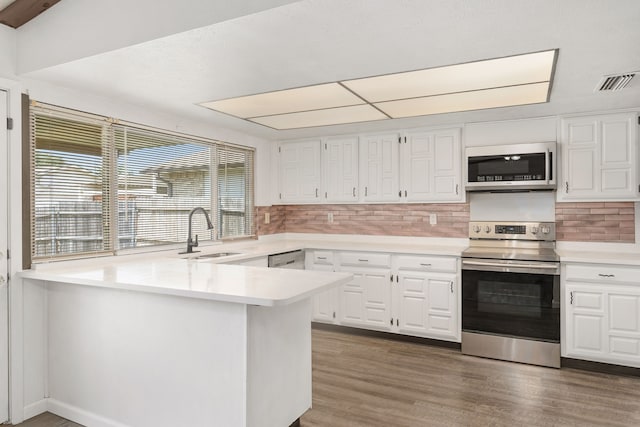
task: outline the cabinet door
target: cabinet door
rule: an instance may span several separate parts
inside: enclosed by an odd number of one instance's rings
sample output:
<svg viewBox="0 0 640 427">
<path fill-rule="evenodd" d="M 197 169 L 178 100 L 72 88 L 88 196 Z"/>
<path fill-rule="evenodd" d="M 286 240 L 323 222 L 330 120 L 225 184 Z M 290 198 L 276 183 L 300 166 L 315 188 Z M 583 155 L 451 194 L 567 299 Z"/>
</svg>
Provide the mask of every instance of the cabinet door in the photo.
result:
<svg viewBox="0 0 640 427">
<path fill-rule="evenodd" d="M 328 138 L 324 144 L 324 160 L 325 194 L 324 192 L 325 201 L 332 202 L 357 201 L 358 175 L 358 137 L 350 137 L 348 138 Z"/>
<path fill-rule="evenodd" d="M 310 140 L 308 141 L 298 141 L 281 143 L 279 150 L 279 201 L 283 203 L 295 202 L 296 203 L 315 202 L 320 201 L 321 166 L 320 159 L 321 140 Z"/>
<path fill-rule="evenodd" d="M 357 326 L 380 330 L 391 330 L 391 299 L 390 270 L 382 269 L 371 269 L 343 268 L 339 271 L 351 272 L 354 276 L 352 281 L 342 286 L 340 293 L 340 305 L 339 316 L 341 324 Z"/>
<path fill-rule="evenodd" d="M 424 336 L 434 338 L 454 340 L 458 340 L 457 280 L 455 274 L 437 274 L 420 272 L 404 271 L 399 273 L 397 277 L 398 293 L 398 311 L 394 315 L 397 319 L 397 330 L 402 333 Z"/>
<path fill-rule="evenodd" d="M 461 152 L 460 131 L 456 128 L 455 130 L 439 131 L 434 133 L 434 163 L 433 192 L 431 200 L 438 201 L 460 201 L 464 198 L 460 187 L 461 179 Z"/>
<path fill-rule="evenodd" d="M 327 323 L 334 323 L 337 318 L 337 309 L 338 293 L 337 288 L 333 288 L 313 296 L 312 301 L 313 312 L 312 317 L 314 321 L 319 321 Z M 322 265 L 314 264 L 311 269 L 318 271 L 334 271 L 333 266 L 327 265 Z"/>
<path fill-rule="evenodd" d="M 402 151 L 402 185 L 403 191 L 402 196 L 408 201 L 426 201 L 432 199 L 434 192 L 434 135 L 430 132 L 424 132 L 410 134 L 402 140 L 405 142 L 401 145 Z"/>
<path fill-rule="evenodd" d="M 566 286 L 565 292 L 566 322 L 566 356 L 584 357 L 594 360 L 601 360 L 606 357 L 605 314 L 606 306 L 605 293 L 600 287 L 589 285 L 580 285 L 572 284 Z"/>
<path fill-rule="evenodd" d="M 562 120 L 562 179 L 558 193 L 558 200 L 583 200 L 587 201 L 610 200 L 633 200 L 637 198 L 637 182 L 636 149 L 637 139 L 635 114 L 615 114 L 616 115 L 579 117 Z"/>
<path fill-rule="evenodd" d="M 457 327 L 457 297 L 458 293 L 457 288 L 457 281 L 455 275 L 443 275 L 429 277 L 427 300 L 428 333 L 434 337 L 443 337 L 458 338 Z"/>
<path fill-rule="evenodd" d="M 386 135 L 376 135 L 364 137 L 361 141 L 360 146 L 360 192 L 362 200 L 368 202 L 397 201 L 400 199 L 399 194 L 399 134 L 388 134 Z"/>
<path fill-rule="evenodd" d="M 403 139 L 401 160 L 402 172 L 402 197 L 411 202 L 452 201 L 460 201 L 464 199 L 460 188 L 461 176 L 461 150 L 460 133 L 458 129 L 410 133 Z"/>
<path fill-rule="evenodd" d="M 600 121 L 600 132 L 601 142 L 600 153 L 601 163 L 600 180 L 602 193 L 608 197 L 634 197 L 636 193 L 635 159 L 636 153 L 636 127 L 635 116 L 625 115 L 604 116 Z"/>
</svg>

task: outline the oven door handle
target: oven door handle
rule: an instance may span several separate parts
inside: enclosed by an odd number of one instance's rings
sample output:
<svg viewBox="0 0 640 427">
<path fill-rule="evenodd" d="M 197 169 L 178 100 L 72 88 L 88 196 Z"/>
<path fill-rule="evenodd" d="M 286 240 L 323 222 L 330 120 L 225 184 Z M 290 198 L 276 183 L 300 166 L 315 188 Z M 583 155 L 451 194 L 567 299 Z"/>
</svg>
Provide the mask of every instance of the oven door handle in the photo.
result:
<svg viewBox="0 0 640 427">
<path fill-rule="evenodd" d="M 555 270 L 558 268 L 557 265 L 528 264 L 501 263 L 495 262 L 489 262 L 475 261 L 463 260 L 461 265 L 468 265 L 483 266 L 494 267 L 517 268 L 547 269 L 551 269 Z"/>
</svg>

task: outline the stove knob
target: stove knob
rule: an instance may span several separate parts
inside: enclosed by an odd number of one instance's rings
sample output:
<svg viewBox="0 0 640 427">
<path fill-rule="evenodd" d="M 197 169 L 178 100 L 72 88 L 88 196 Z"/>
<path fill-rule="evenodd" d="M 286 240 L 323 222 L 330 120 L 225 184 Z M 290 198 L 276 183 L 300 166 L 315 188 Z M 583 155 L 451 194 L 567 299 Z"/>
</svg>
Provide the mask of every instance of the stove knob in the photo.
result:
<svg viewBox="0 0 640 427">
<path fill-rule="evenodd" d="M 537 234 L 539 230 L 538 227 L 534 226 L 532 227 L 531 228 L 531 233 L 535 235 L 536 234 Z"/>
<path fill-rule="evenodd" d="M 487 233 L 490 233 L 491 229 L 491 227 L 487 225 L 487 226 L 484 227 L 484 231 Z"/>
<path fill-rule="evenodd" d="M 541 232 L 544 234 L 549 234 L 550 232 L 550 227 L 546 226 L 542 226 L 541 228 Z"/>
<path fill-rule="evenodd" d="M 481 230 L 481 226 L 477 225 L 475 225 L 473 226 L 473 230 L 475 233 L 479 233 Z"/>
</svg>

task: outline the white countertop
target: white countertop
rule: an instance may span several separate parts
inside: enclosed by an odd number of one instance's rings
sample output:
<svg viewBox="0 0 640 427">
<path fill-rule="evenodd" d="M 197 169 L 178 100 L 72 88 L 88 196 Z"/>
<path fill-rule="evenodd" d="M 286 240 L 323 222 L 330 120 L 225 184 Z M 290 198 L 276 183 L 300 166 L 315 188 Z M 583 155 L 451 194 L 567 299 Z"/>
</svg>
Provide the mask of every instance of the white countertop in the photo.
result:
<svg viewBox="0 0 640 427">
<path fill-rule="evenodd" d="M 559 254 L 561 262 L 593 263 L 640 266 L 640 252 L 635 252 L 631 251 L 627 252 L 607 251 L 589 251 L 558 249 L 555 251 Z"/>
<path fill-rule="evenodd" d="M 314 294 L 349 281 L 353 275 L 346 273 L 338 273 L 226 265 L 183 259 L 171 259 L 158 256 L 154 259 L 140 259 L 118 260 L 102 258 L 103 262 L 96 262 L 71 268 L 67 262 L 65 266 L 25 271 L 18 274 L 23 278 L 136 291 L 246 304 L 268 306 L 286 305 L 309 297 Z"/>
</svg>

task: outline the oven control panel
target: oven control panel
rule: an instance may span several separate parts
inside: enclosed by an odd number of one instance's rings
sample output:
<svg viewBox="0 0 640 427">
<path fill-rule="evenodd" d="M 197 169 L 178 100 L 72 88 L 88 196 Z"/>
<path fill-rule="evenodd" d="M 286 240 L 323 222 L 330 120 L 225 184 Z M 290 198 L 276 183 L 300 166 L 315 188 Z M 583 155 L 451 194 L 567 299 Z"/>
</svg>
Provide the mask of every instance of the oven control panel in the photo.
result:
<svg viewBox="0 0 640 427">
<path fill-rule="evenodd" d="M 521 240 L 555 241 L 555 223 L 551 222 L 480 222 L 474 221 L 469 223 L 469 238 L 474 239 L 488 239 L 499 240 L 497 239 Z"/>
</svg>

